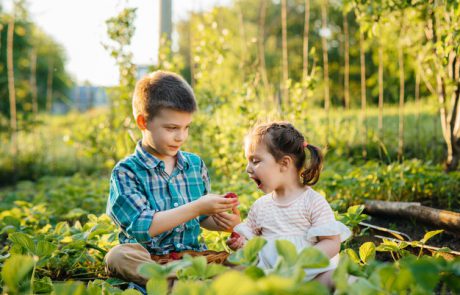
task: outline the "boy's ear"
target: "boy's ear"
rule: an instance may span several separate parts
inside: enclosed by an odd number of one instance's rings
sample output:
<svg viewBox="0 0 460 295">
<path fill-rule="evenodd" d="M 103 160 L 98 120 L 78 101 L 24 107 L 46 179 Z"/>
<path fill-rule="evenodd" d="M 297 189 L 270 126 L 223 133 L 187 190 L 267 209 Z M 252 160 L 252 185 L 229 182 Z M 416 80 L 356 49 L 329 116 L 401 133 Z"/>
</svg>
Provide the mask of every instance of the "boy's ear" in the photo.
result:
<svg viewBox="0 0 460 295">
<path fill-rule="evenodd" d="M 138 127 L 140 130 L 144 130 L 147 129 L 147 121 L 144 115 L 140 114 L 139 113 L 136 117 L 136 123 Z"/>
</svg>

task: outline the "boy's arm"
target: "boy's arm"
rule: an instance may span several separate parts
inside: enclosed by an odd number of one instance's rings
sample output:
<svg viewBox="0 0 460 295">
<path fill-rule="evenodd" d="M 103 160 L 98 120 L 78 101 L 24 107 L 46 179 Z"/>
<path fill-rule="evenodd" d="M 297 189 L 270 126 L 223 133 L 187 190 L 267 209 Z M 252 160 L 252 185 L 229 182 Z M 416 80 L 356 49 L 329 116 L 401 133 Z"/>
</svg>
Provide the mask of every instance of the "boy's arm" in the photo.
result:
<svg viewBox="0 0 460 295">
<path fill-rule="evenodd" d="M 112 172 L 110 194 L 109 200 L 107 206 L 107 213 L 121 229 L 124 232 L 135 239 L 140 243 L 147 243 L 154 237 L 198 216 L 204 214 L 213 214 L 229 210 L 238 203 L 233 200 L 226 199 L 222 196 L 214 195 L 207 195 L 197 200 L 177 208 L 165 211 L 156 211 L 151 209 L 144 194 L 140 189 L 136 177 L 132 171 L 123 167 L 119 167 Z"/>
<path fill-rule="evenodd" d="M 229 210 L 237 205 L 237 200 L 233 199 L 227 199 L 222 196 L 213 194 L 209 194 L 194 201 L 173 209 L 156 212 L 149 228 L 149 234 L 153 237 L 164 232 L 172 229 L 175 227 L 201 215 L 208 215 L 221 213 Z"/>
<path fill-rule="evenodd" d="M 232 214 L 225 212 L 221 213 L 210 216 L 202 221 L 200 224 L 205 229 L 213 231 L 226 231 L 231 232 L 235 226 L 241 223 L 240 213 L 236 206 L 232 208 Z"/>
</svg>

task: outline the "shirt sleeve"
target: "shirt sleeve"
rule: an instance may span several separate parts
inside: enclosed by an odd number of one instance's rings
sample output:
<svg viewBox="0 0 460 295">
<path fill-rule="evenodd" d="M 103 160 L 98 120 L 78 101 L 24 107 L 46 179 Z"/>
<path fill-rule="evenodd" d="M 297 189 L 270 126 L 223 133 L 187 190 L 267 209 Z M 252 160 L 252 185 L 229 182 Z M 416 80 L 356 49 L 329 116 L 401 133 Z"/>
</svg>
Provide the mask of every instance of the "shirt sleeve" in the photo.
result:
<svg viewBox="0 0 460 295">
<path fill-rule="evenodd" d="M 309 205 L 309 208 L 306 210 L 309 211 L 310 220 L 312 228 L 317 227 L 328 224 L 335 221 L 335 217 L 333 212 L 329 204 L 325 198 L 321 194 L 316 194 Z"/>
<path fill-rule="evenodd" d="M 129 236 L 133 237 L 140 243 L 147 243 L 152 241 L 148 231 L 152 223 L 155 211 L 150 208 L 147 198 L 141 189 L 138 181 L 134 173 L 125 168 L 119 167 L 112 172 L 110 184 L 110 194 L 107 206 L 107 213 L 118 226 Z"/>
<path fill-rule="evenodd" d="M 208 170 L 203 160 L 201 160 L 201 175 L 204 186 L 204 190 L 203 195 L 209 194 L 211 190 L 210 178 Z M 205 215 L 202 215 L 198 217 L 198 219 L 200 223 L 209 216 Z"/>
</svg>

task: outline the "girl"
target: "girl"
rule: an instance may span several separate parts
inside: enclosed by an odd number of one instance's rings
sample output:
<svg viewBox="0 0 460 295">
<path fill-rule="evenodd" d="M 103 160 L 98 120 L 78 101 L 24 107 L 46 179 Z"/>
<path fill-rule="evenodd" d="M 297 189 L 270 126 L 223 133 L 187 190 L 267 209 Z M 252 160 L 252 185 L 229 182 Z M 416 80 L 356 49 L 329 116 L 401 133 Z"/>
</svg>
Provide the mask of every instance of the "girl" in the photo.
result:
<svg viewBox="0 0 460 295">
<path fill-rule="evenodd" d="M 330 259 L 330 264 L 327 268 L 315 269 L 306 269 L 306 279 L 310 280 L 314 278 L 332 288 L 331 274 L 337 265 L 340 243 L 350 236 L 350 230 L 343 224 L 335 220 L 333 211 L 323 196 L 310 187 L 318 181 L 323 161 L 323 157 L 320 149 L 306 142 L 302 134 L 289 123 L 283 122 L 275 122 L 256 126 L 245 139 L 245 155 L 248 162 L 246 170 L 249 176 L 266 195 L 258 199 L 250 209 L 246 222 L 238 224 L 233 230 L 241 236 L 237 238 L 230 238 L 226 243 L 234 250 L 240 248 L 246 240 L 256 235 L 264 237 L 268 242 L 259 254 L 259 267 L 266 269 L 273 268 L 278 256 L 275 245 L 275 240 L 279 239 L 288 240 L 296 245 L 298 252 L 307 247 L 314 246 L 326 254 Z"/>
</svg>

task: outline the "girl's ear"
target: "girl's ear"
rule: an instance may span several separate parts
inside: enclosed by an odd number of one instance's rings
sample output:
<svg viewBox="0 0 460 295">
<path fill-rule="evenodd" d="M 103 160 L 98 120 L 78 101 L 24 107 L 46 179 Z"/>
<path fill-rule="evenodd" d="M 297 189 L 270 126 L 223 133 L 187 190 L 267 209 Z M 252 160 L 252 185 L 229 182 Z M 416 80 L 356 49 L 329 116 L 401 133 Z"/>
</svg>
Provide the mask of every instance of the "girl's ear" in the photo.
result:
<svg viewBox="0 0 460 295">
<path fill-rule="evenodd" d="M 286 155 L 287 156 L 283 156 L 279 161 L 279 163 L 281 167 L 281 172 L 287 171 L 290 166 L 294 163 L 292 158 L 291 157 Z"/>
<path fill-rule="evenodd" d="M 140 130 L 144 130 L 147 129 L 147 121 L 144 115 L 140 114 L 138 114 L 136 118 L 136 123 L 138 127 Z"/>
</svg>

